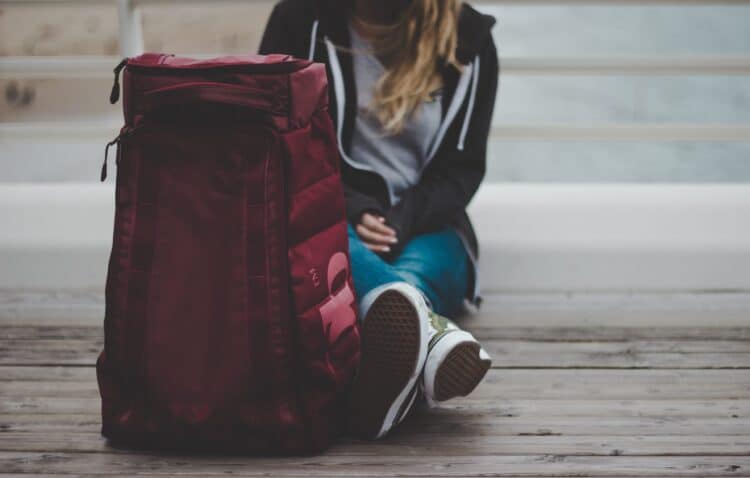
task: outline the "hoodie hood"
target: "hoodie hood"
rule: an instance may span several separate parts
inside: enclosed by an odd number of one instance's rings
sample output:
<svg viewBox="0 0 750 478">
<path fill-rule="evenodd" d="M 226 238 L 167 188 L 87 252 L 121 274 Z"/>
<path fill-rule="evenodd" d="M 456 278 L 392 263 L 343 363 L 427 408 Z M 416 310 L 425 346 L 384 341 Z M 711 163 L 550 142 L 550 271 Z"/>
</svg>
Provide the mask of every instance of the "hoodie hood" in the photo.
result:
<svg viewBox="0 0 750 478">
<path fill-rule="evenodd" d="M 477 55 L 491 33 L 491 31 L 496 22 L 495 18 L 490 15 L 482 14 L 470 6 L 464 3 L 462 6 L 458 23 L 458 41 L 456 53 L 457 60 L 463 64 L 467 64 Z"/>
<path fill-rule="evenodd" d="M 496 21 L 493 16 L 480 13 L 466 3 L 462 3 L 458 23 L 458 37 L 456 53 L 457 60 L 462 64 L 469 64 L 478 53 L 484 44 Z M 350 41 L 346 20 L 346 13 L 350 7 L 351 0 L 312 0 L 315 16 L 319 22 L 319 29 L 327 34 L 333 43 L 348 45 Z"/>
</svg>

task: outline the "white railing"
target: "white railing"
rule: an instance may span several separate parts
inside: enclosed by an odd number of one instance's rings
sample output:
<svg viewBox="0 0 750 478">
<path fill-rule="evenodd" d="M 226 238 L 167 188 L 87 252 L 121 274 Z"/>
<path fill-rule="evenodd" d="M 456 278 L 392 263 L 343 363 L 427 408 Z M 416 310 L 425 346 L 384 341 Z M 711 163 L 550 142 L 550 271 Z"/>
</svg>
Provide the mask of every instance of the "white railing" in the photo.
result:
<svg viewBox="0 0 750 478">
<path fill-rule="evenodd" d="M 695 142 L 743 142 L 750 141 L 750 125 L 716 124 L 707 125 L 697 124 L 624 124 L 612 123 L 608 124 L 580 125 L 558 124 L 505 124 L 491 128 L 491 137 L 498 139 L 527 140 L 542 139 L 546 140 L 645 141 Z M 62 140 L 66 141 L 91 139 L 100 140 L 116 133 L 120 126 L 119 120 L 112 122 L 105 121 L 91 122 L 86 121 L 66 122 L 0 123 L 0 145 L 4 141 L 34 141 L 41 138 L 47 141 Z"/>
<path fill-rule="evenodd" d="M 590 58 L 501 58 L 501 75 L 638 75 L 647 76 L 670 75 L 750 75 L 750 56 L 694 56 L 690 57 Z M 649 140 L 678 141 L 745 141 L 750 139 L 750 125 L 716 124 L 700 124 L 634 125 L 608 124 L 583 125 L 545 124 L 525 124 L 496 126 L 492 130 L 492 137 L 499 139 L 549 139 L 638 141 Z M 98 78 L 111 77 L 113 66 L 120 60 L 115 57 L 80 57 L 0 57 L 0 79 L 17 78 Z M 98 4 L 116 2 L 118 18 L 119 42 L 122 56 L 132 56 L 143 52 L 143 39 L 140 9 L 142 5 L 164 3 L 168 0 L 0 0 L 0 6 L 18 4 Z M 507 5 L 560 4 L 647 5 L 668 4 L 697 5 L 723 5 L 750 4 L 749 0 L 488 0 L 478 0 L 479 4 Z M 9 134 L 9 128 L 18 133 L 24 132 L 24 125 L 4 125 L 0 124 L 0 136 Z M 38 126 L 29 125 L 27 135 L 46 131 Z M 248 0 L 220 0 L 212 3 L 233 2 Z M 182 0 L 194 3 L 206 3 L 206 0 Z M 273 0 L 249 0 L 258 3 L 268 3 Z"/>
<path fill-rule="evenodd" d="M 668 75 L 750 75 L 750 56 L 703 57 L 697 56 L 688 58 L 658 58 L 638 57 L 616 58 L 502 58 L 501 75 L 513 74 L 532 75 L 638 75 L 645 76 Z M 14 57 L 0 57 L 0 78 L 57 78 L 64 77 L 87 78 L 108 78 L 112 76 L 112 68 L 122 58 L 111 56 L 16 56 Z M 134 52 L 142 50 L 142 40 L 132 39 L 131 44 Z M 193 57 L 205 57 L 211 55 L 199 54 Z"/>
</svg>

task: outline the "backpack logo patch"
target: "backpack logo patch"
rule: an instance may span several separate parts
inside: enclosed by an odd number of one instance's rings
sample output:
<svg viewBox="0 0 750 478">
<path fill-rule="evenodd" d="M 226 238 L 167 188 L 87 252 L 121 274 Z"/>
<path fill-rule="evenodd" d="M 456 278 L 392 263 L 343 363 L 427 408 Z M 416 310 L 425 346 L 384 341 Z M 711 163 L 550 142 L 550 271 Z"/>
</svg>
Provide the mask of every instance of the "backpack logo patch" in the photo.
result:
<svg viewBox="0 0 750 478">
<path fill-rule="evenodd" d="M 354 293 L 350 286 L 349 275 L 349 263 L 346 254 L 337 251 L 329 260 L 327 271 L 327 282 L 329 294 L 329 298 L 320 308 L 320 312 L 324 330 L 330 344 L 334 344 L 344 331 L 356 324 L 355 300 Z M 332 290 L 334 279 L 343 272 L 344 280 L 341 286 L 336 291 Z"/>
<path fill-rule="evenodd" d="M 320 276 L 318 270 L 315 268 L 311 268 L 308 272 L 309 275 L 313 284 L 316 288 L 320 286 Z"/>
</svg>

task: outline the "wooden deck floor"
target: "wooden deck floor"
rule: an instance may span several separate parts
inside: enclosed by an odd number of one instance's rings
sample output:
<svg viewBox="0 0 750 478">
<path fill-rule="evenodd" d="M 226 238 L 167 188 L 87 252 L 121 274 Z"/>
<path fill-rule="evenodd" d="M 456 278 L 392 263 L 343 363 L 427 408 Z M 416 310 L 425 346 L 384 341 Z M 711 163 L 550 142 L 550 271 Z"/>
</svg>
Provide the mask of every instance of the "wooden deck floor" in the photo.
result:
<svg viewBox="0 0 750 478">
<path fill-rule="evenodd" d="M 9 307 L 0 312 L 0 475 L 117 475 L 370 476 L 750 476 L 750 311 L 742 309 L 675 312 L 668 308 L 643 312 L 604 305 L 582 312 L 574 308 L 536 311 L 506 308 L 502 302 L 491 301 L 485 312 L 464 322 L 484 343 L 496 362 L 487 379 L 470 398 L 455 400 L 438 410 L 419 412 L 389 437 L 378 442 L 344 441 L 320 457 L 261 459 L 246 457 L 203 457 L 111 450 L 99 434 L 99 404 L 93 362 L 102 345 L 101 326 L 96 307 L 80 315 Z"/>
</svg>

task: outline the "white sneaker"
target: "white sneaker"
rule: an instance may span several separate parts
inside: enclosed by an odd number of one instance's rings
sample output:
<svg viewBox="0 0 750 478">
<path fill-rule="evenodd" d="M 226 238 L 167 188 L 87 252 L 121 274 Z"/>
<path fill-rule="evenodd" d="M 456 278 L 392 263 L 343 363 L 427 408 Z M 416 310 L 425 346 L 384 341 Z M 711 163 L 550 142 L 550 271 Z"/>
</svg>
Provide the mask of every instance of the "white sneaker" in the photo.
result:
<svg viewBox="0 0 750 478">
<path fill-rule="evenodd" d="M 369 439 L 381 437 L 403 420 L 412 406 L 419 391 L 418 379 L 421 375 L 427 355 L 429 336 L 428 308 L 421 294 L 417 289 L 405 282 L 396 282 L 379 287 L 369 292 L 360 302 L 360 317 L 364 317 L 361 329 L 361 356 L 359 368 L 352 387 L 349 406 L 348 421 L 349 431 L 356 436 Z"/>
<path fill-rule="evenodd" d="M 459 396 L 465 396 L 472 392 L 485 376 L 491 365 L 491 359 L 489 355 L 469 332 L 460 329 L 456 324 L 444 317 L 430 311 L 428 315 L 429 319 L 430 337 L 428 349 L 428 354 L 423 375 L 423 387 L 426 400 L 429 406 L 434 406 L 440 402 Z"/>
</svg>

